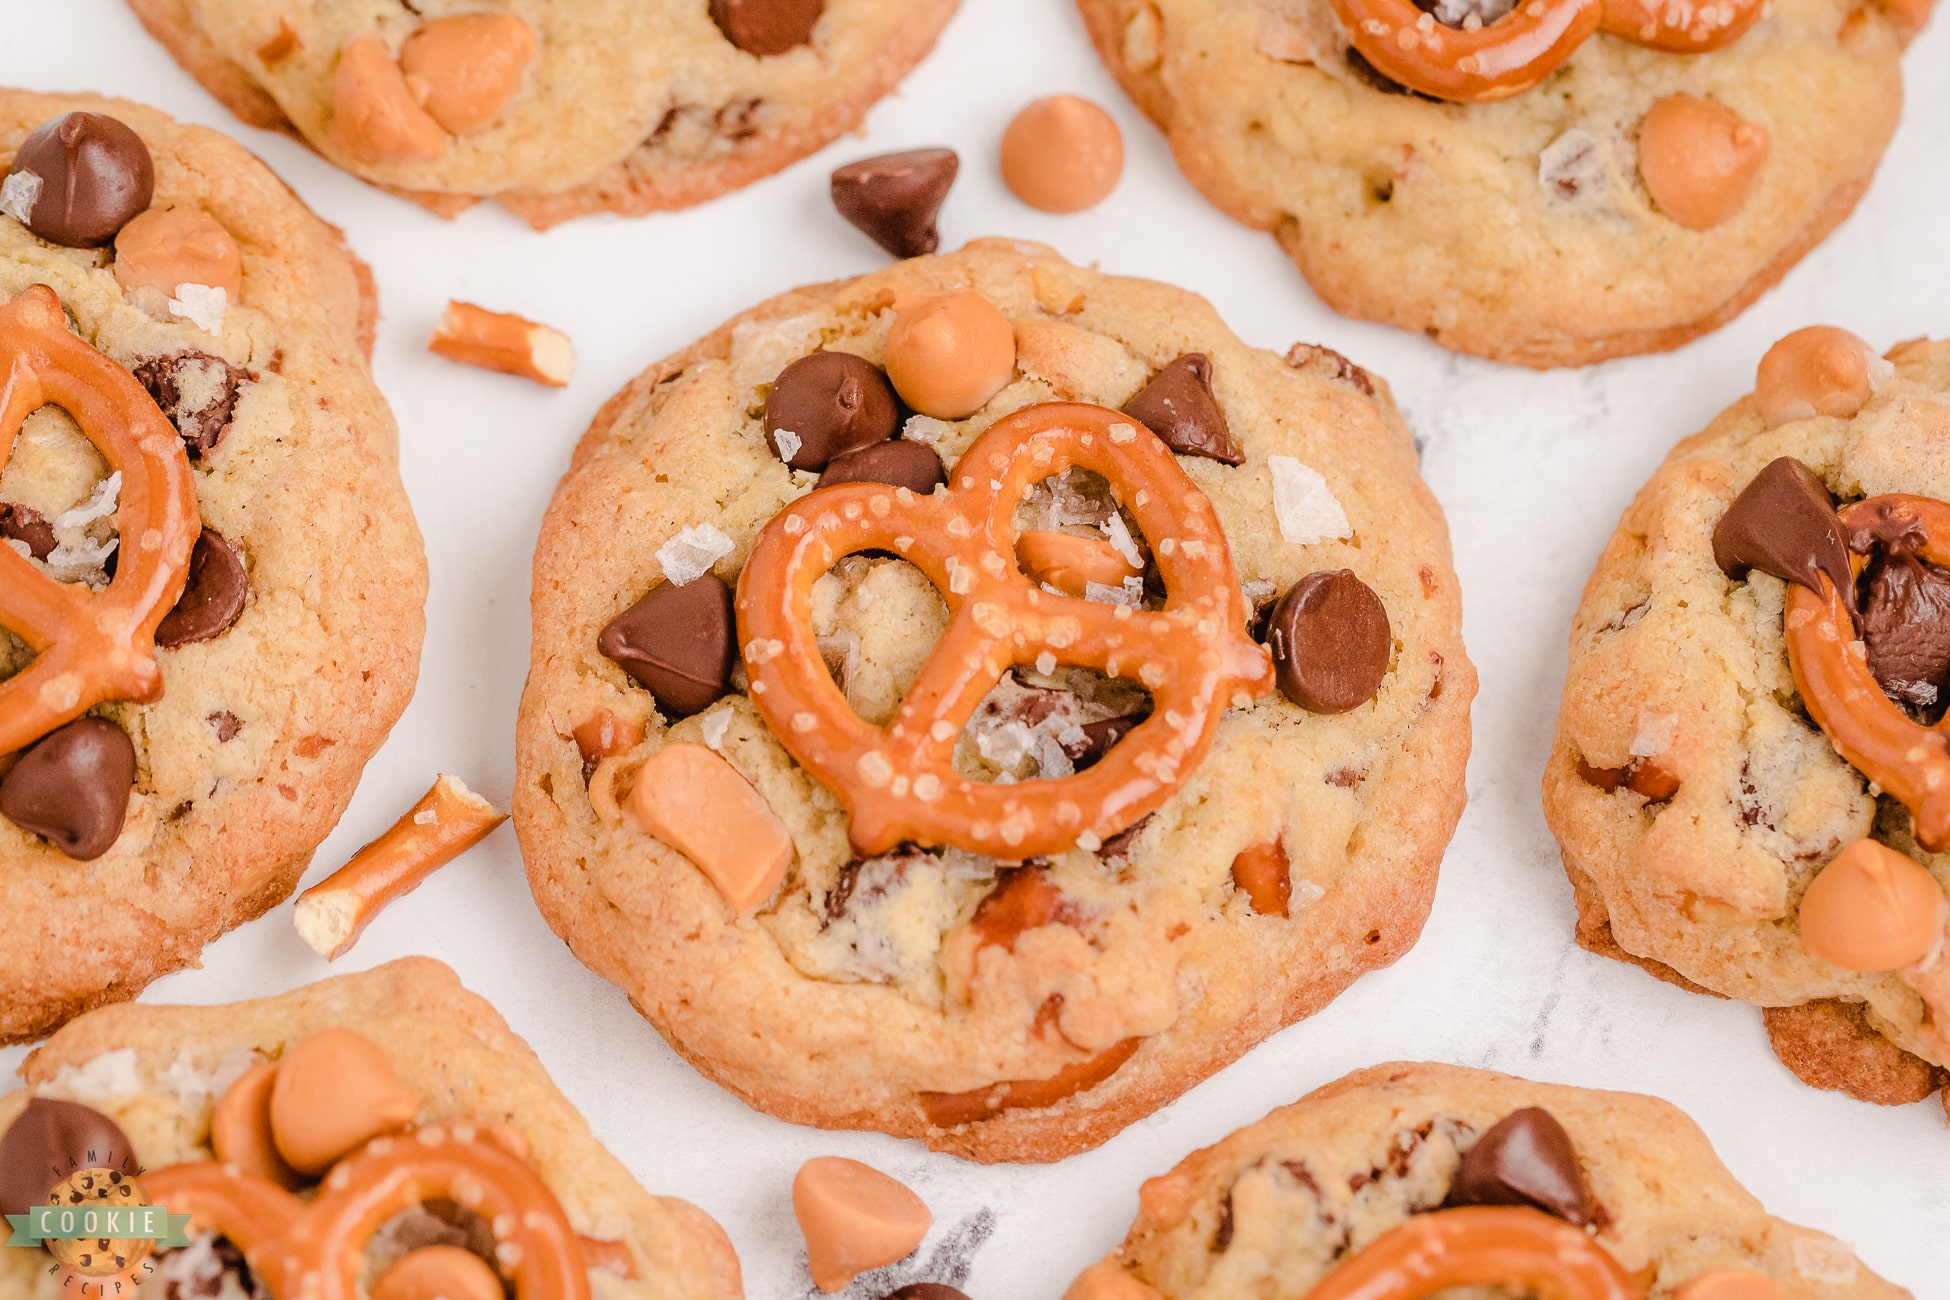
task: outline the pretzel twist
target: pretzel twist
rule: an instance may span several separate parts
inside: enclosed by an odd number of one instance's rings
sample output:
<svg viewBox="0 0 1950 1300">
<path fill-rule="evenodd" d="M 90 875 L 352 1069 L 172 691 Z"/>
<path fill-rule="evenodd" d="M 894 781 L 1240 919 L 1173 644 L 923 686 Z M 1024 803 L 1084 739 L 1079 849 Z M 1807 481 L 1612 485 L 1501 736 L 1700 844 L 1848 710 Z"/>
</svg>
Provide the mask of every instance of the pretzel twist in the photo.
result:
<svg viewBox="0 0 1950 1300">
<path fill-rule="evenodd" d="M 1745 33 L 1761 14 L 1763 0 L 1520 0 L 1509 13 L 1483 26 L 1455 28 L 1441 23 L 1411 0 L 1333 0 L 1333 6 L 1352 44 L 1379 72 L 1410 88 L 1444 100 L 1479 104 L 1507 98 L 1535 86 L 1563 63 L 1597 30 L 1665 52 L 1695 54 L 1722 47 Z"/>
<path fill-rule="evenodd" d="M 1416 1300 L 1453 1287 L 1499 1285 L 1522 1289 L 1545 1300 L 1643 1300 L 1644 1293 L 1616 1260 L 1584 1231 L 1537 1209 L 1470 1205 L 1418 1215 L 1381 1235 L 1331 1272 L 1307 1294 L 1307 1300 Z"/>
<path fill-rule="evenodd" d="M 589 1300 L 590 1287 L 577 1236 L 550 1190 L 525 1162 L 464 1125 L 431 1125 L 404 1134 L 376 1139 L 328 1173 L 309 1205 L 272 1182 L 211 1161 L 180 1164 L 143 1177 L 150 1199 L 175 1214 L 191 1214 L 195 1227 L 230 1238 L 278 1300 L 359 1300 L 365 1248 L 376 1231 L 394 1215 L 433 1199 L 450 1199 L 495 1225 L 497 1261 L 514 1282 L 518 1300 Z"/>
<path fill-rule="evenodd" d="M 1849 598 L 1824 575 L 1820 595 L 1799 585 L 1789 585 L 1784 620 L 1788 657 L 1796 686 L 1811 715 L 1846 760 L 1911 811 L 1917 843 L 1933 853 L 1950 845 L 1950 713 L 1933 727 L 1914 722 L 1888 697 L 1868 666 L 1865 645 L 1857 639 Z M 1891 494 L 1862 500 L 1838 512 L 1845 532 L 1881 513 L 1891 520 L 1918 525 L 1923 538 L 1916 554 L 1938 565 L 1950 565 L 1950 550 L 1936 539 L 1950 539 L 1950 504 L 1915 495 Z M 1859 575 L 1867 557 L 1851 555 L 1851 570 Z"/>
<path fill-rule="evenodd" d="M 194 481 L 180 438 L 142 386 L 125 369 L 70 332 L 59 299 L 47 285 L 33 285 L 0 305 L 0 465 L 6 463 L 25 417 L 48 403 L 65 408 L 121 481 L 117 519 L 121 540 L 115 577 L 102 592 L 52 580 L 11 547 L 0 546 L 0 625 L 19 636 L 37 656 L 29 666 L 0 684 L 0 754 L 18 750 L 107 700 L 154 701 L 162 692 L 162 678 L 154 657 L 154 632 L 184 590 L 191 550 L 200 529 Z"/>
<path fill-rule="evenodd" d="M 1264 695 L 1274 684 L 1270 658 L 1244 631 L 1249 615 L 1217 515 L 1162 442 L 1127 416 L 1089 404 L 1052 403 L 1030 407 L 998 421 L 960 458 L 948 487 L 925 497 L 874 483 L 821 488 L 788 507 L 761 532 L 739 581 L 737 615 L 753 703 L 794 758 L 836 794 L 851 816 L 851 844 L 865 856 L 886 852 L 906 841 L 1017 859 L 1066 852 L 1090 836 L 1104 840 L 1160 806 L 1204 756 L 1224 708 Z M 969 780 L 951 765 L 955 740 L 984 697 L 1012 665 L 1030 666 L 1046 652 L 1061 662 L 1134 678 L 1152 694 L 1153 713 L 1093 766 L 1071 777 L 1004 785 Z M 946 631 L 885 729 L 856 716 L 824 667 L 810 619 L 813 586 L 841 557 L 867 549 L 891 550 L 918 567 L 938 587 L 952 614 Z M 1148 612 L 1046 592 L 1024 575 L 1016 559 L 1015 506 L 1030 486 L 1075 466 L 1101 474 L 1150 540 L 1169 595 L 1163 610 Z"/>
</svg>

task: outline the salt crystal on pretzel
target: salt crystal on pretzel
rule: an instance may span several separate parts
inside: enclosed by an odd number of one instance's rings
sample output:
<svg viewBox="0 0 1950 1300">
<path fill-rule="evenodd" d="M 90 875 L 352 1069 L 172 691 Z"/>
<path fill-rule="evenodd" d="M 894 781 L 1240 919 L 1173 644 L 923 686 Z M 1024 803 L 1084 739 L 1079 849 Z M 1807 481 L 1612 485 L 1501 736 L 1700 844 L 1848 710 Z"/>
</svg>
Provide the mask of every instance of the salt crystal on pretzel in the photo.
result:
<svg viewBox="0 0 1950 1300">
<path fill-rule="evenodd" d="M 317 953 L 331 961 L 348 951 L 369 922 L 387 905 L 415 889 L 436 870 L 485 837 L 507 816 L 454 777 L 442 773 L 427 794 L 386 832 L 359 850 L 345 866 L 298 898 L 294 918 L 299 935 Z"/>
</svg>

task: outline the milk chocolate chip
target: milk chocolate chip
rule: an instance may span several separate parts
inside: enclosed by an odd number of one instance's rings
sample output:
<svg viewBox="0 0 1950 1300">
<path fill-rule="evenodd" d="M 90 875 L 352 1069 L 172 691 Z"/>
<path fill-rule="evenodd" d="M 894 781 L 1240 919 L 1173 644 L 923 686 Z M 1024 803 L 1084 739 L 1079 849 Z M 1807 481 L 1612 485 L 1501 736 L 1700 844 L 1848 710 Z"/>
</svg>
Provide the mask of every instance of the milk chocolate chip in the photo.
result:
<svg viewBox="0 0 1950 1300">
<path fill-rule="evenodd" d="M 128 221 L 149 206 L 153 194 L 154 172 L 150 153 L 141 138 L 124 123 L 104 115 L 77 110 L 44 123 L 23 140 L 7 175 L 33 174 L 41 182 L 26 224 L 37 236 L 68 247 L 96 247 L 108 244 Z"/>
<path fill-rule="evenodd" d="M 904 487 L 923 496 L 946 482 L 945 470 L 938 454 L 924 444 L 902 440 L 888 440 L 837 455 L 828 464 L 820 479 L 820 486 L 854 482 L 882 483 L 895 487 Z"/>
<path fill-rule="evenodd" d="M 1450 1205 L 1534 1206 L 1573 1224 L 1583 1225 L 1589 1217 L 1589 1199 L 1570 1136 L 1552 1115 L 1538 1107 L 1517 1110 L 1490 1128 L 1462 1159 L 1448 1197 Z"/>
<path fill-rule="evenodd" d="M 839 213 L 894 257 L 905 258 L 934 253 L 940 244 L 936 218 L 959 169 L 958 155 L 950 148 L 928 148 L 880 156 L 849 163 L 831 173 L 831 198 Z"/>
<path fill-rule="evenodd" d="M 945 1284 L 929 1282 L 907 1284 L 888 1293 L 884 1300 L 970 1300 L 969 1296 L 958 1288 Z"/>
<path fill-rule="evenodd" d="M 824 0 L 710 0 L 710 15 L 730 42 L 744 52 L 760 57 L 775 56 L 811 42 L 812 29 L 824 10 Z"/>
<path fill-rule="evenodd" d="M 141 1171 L 131 1142 L 112 1118 L 80 1103 L 35 1096 L 0 1138 L 0 1215 L 28 1215 L 33 1207 L 45 1205 L 52 1187 L 76 1172 L 91 1168 L 117 1169 L 134 1176 Z"/>
<path fill-rule="evenodd" d="M 1271 650 L 1280 689 L 1290 701 L 1314 713 L 1345 713 L 1372 698 L 1385 678 L 1392 652 L 1392 633 L 1387 612 L 1378 596 L 1350 570 L 1345 570 L 1311 573 L 1282 596 L 1268 616 L 1266 642 Z"/>
<path fill-rule="evenodd" d="M 234 548 L 216 531 L 204 526 L 191 552 L 186 588 L 177 603 L 158 625 L 154 638 L 158 647 L 175 648 L 211 639 L 228 629 L 242 613 L 248 592 L 248 580 L 243 563 Z"/>
<path fill-rule="evenodd" d="M 707 572 L 688 584 L 661 583 L 602 629 L 597 643 L 601 652 L 652 693 L 660 709 L 669 716 L 682 717 L 697 713 L 722 697 L 729 688 L 735 653 L 732 591 L 717 575 Z"/>
<path fill-rule="evenodd" d="M 1739 582 L 1755 569 L 1821 594 L 1819 575 L 1825 572 L 1843 593 L 1852 590 L 1852 575 L 1838 517 L 1830 494 L 1814 471 L 1793 457 L 1781 457 L 1769 463 L 1736 498 L 1713 531 L 1714 560 L 1728 577 Z"/>
<path fill-rule="evenodd" d="M 1211 388 L 1212 364 L 1203 353 L 1187 353 L 1167 364 L 1123 409 L 1160 437 L 1175 453 L 1205 456 L 1236 467 L 1245 459 L 1230 436 L 1227 422 Z"/>
<path fill-rule="evenodd" d="M 899 425 L 899 407 L 892 388 L 883 372 L 869 361 L 849 353 L 820 350 L 791 363 L 775 378 L 766 402 L 764 422 L 767 439 L 780 459 L 797 470 L 823 470 L 834 456 L 892 438 Z"/>
<path fill-rule="evenodd" d="M 113 845 L 124 825 L 135 774 L 135 755 L 129 737 L 116 725 L 99 717 L 84 717 L 59 728 L 28 748 L 0 782 L 0 814 L 25 830 L 44 837 L 69 858 L 84 861 L 99 857 Z"/>
<path fill-rule="evenodd" d="M 190 462 L 198 463 L 216 447 L 232 424 L 241 388 L 254 376 L 219 357 L 191 349 L 143 360 L 132 372 L 182 436 Z"/>
<path fill-rule="evenodd" d="M 1942 690 L 1950 671 L 1950 572 L 1902 551 L 1882 558 L 1868 571 L 1861 627 L 1871 672 L 1890 697 L 1924 709 L 1943 703 Z"/>
<path fill-rule="evenodd" d="M 1081 771 L 1101 760 L 1116 743 L 1145 720 L 1143 715 L 1124 715 L 1082 724 L 1083 739 L 1080 743 L 1062 746 L 1077 770 Z"/>
<path fill-rule="evenodd" d="M 44 559 L 56 547 L 56 540 L 51 524 L 44 515 L 30 507 L 13 502 L 0 502 L 0 539 L 19 541 L 25 544 L 34 559 Z"/>
</svg>

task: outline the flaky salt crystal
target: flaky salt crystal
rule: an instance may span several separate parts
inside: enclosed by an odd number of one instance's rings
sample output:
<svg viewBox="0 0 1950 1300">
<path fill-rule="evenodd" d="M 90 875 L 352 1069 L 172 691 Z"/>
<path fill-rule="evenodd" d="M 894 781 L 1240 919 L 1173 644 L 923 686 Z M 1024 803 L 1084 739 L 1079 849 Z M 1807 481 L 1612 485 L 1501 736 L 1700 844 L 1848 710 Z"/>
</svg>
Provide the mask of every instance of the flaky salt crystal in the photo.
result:
<svg viewBox="0 0 1950 1300">
<path fill-rule="evenodd" d="M 227 301 L 226 291 L 222 287 L 183 283 L 176 287 L 175 295 L 168 303 L 170 314 L 174 317 L 188 320 L 212 335 L 220 334 Z"/>
<path fill-rule="evenodd" d="M 733 540 L 712 524 L 686 527 L 656 550 L 656 557 L 668 581 L 675 585 L 685 585 L 699 578 L 713 566 L 717 560 L 731 553 L 734 548 Z"/>
<path fill-rule="evenodd" d="M 24 224 L 29 221 L 31 212 L 40 194 L 43 183 L 39 175 L 30 171 L 18 171 L 8 176 L 0 184 L 0 212 Z"/>
<path fill-rule="evenodd" d="M 1273 506 L 1282 537 L 1290 544 L 1307 545 L 1329 539 L 1343 539 L 1352 534 L 1343 508 L 1319 472 L 1291 457 L 1273 454 L 1267 458 L 1272 477 Z"/>
</svg>

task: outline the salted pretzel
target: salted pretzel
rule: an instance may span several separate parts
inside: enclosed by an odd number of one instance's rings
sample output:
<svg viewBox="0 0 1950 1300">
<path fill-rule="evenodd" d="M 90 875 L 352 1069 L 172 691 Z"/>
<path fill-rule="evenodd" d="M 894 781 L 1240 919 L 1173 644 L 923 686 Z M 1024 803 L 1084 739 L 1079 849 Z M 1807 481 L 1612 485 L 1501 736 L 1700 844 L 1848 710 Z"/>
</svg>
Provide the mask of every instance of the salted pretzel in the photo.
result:
<svg viewBox="0 0 1950 1300">
<path fill-rule="evenodd" d="M 495 1229 L 497 1260 L 514 1282 L 517 1300 L 589 1300 L 590 1286 L 577 1236 L 550 1190 L 526 1163 L 468 1125 L 433 1125 L 374 1141 L 333 1168 L 308 1204 L 270 1181 L 212 1161 L 180 1164 L 144 1176 L 143 1184 L 152 1201 L 174 1214 L 190 1214 L 193 1230 L 218 1232 L 239 1247 L 256 1277 L 265 1281 L 277 1300 L 359 1300 L 365 1248 L 377 1230 L 390 1218 L 433 1199 L 448 1199 L 484 1217 Z"/>
<path fill-rule="evenodd" d="M 1418 1215 L 1385 1233 L 1345 1261 L 1307 1293 L 1307 1300 L 1416 1300 L 1450 1288 L 1484 1285 L 1506 1285 L 1547 1300 L 1643 1300 L 1644 1292 L 1609 1253 L 1580 1228 L 1532 1208 L 1469 1206 Z"/>
<path fill-rule="evenodd" d="M 1352 44 L 1377 71 L 1410 88 L 1441 99 L 1469 103 L 1493 102 L 1518 94 L 1542 81 L 1598 30 L 1665 52 L 1691 54 L 1717 49 L 1742 36 L 1760 16 L 1764 0 L 1521 0 L 1506 14 L 1490 23 L 1456 28 L 1441 23 L 1412 0 L 1332 0 L 1334 8 Z"/>
<path fill-rule="evenodd" d="M 1932 853 L 1950 846 L 1950 713 L 1932 727 L 1914 722 L 1887 696 L 1868 666 L 1865 646 L 1856 636 L 1850 596 L 1824 575 L 1820 595 L 1800 585 L 1789 585 L 1784 620 L 1789 661 L 1796 685 L 1811 715 L 1846 760 L 1911 811 L 1917 842 Z M 1923 496 L 1891 494 L 1861 500 L 1838 513 L 1846 534 L 1877 519 L 1913 526 L 1922 539 L 1915 553 L 1939 566 L 1950 563 L 1950 505 Z M 1852 553 L 1851 569 L 1858 576 L 1868 559 Z"/>
<path fill-rule="evenodd" d="M 1205 755 L 1223 709 L 1269 692 L 1275 682 L 1269 656 L 1245 631 L 1249 614 L 1217 515 L 1159 439 L 1127 416 L 1092 404 L 1051 403 L 1028 407 L 997 422 L 970 447 L 953 470 L 951 485 L 922 498 L 907 489 L 860 482 L 819 489 L 786 508 L 758 537 L 738 584 L 737 618 L 752 702 L 792 755 L 839 797 L 851 816 L 851 844 L 867 856 L 913 841 L 1015 859 L 1093 847 L 1160 806 Z M 1042 656 L 1136 680 L 1152 694 L 1153 713 L 1090 768 L 1067 778 L 991 785 L 959 775 L 951 761 L 956 739 L 982 700 L 1012 665 L 1031 666 Z M 855 715 L 823 665 L 810 619 L 813 584 L 843 556 L 870 549 L 890 550 L 918 567 L 940 591 L 952 614 L 946 631 L 885 729 Z M 1075 466 L 1101 474 L 1150 540 L 1168 593 L 1164 609 L 1150 612 L 1046 592 L 1022 573 L 1016 557 L 1015 505 L 1032 485 Z"/>
<path fill-rule="evenodd" d="M 25 417 L 48 403 L 66 409 L 111 468 L 122 473 L 117 520 L 122 541 L 115 576 L 103 591 L 53 581 L 12 548 L 0 545 L 0 625 L 19 636 L 37 656 L 29 666 L 0 684 L 0 754 L 18 750 L 107 700 L 154 701 L 163 683 L 154 656 L 154 632 L 185 589 L 190 553 L 200 530 L 194 482 L 180 437 L 131 373 L 70 332 L 59 298 L 45 285 L 33 285 L 0 306 L 0 462 L 5 464 Z"/>
</svg>

